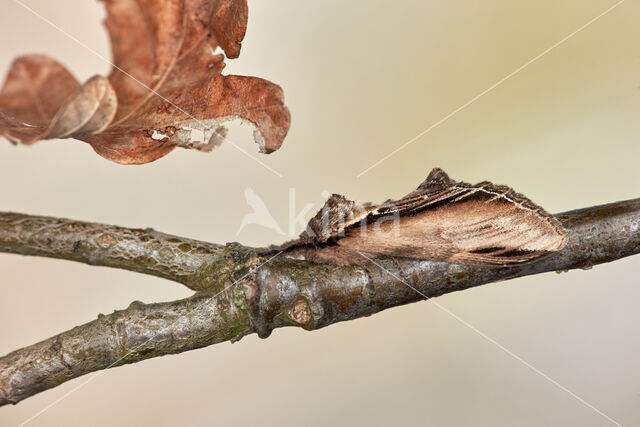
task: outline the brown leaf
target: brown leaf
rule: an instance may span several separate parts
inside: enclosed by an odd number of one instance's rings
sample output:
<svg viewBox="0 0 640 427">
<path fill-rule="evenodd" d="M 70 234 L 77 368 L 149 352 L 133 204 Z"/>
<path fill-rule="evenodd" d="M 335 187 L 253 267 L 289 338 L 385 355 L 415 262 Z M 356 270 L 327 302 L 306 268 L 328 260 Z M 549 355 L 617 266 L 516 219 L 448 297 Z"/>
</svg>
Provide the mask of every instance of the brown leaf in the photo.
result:
<svg viewBox="0 0 640 427">
<path fill-rule="evenodd" d="M 115 92 L 106 78 L 98 75 L 91 78 L 73 95 L 65 102 L 51 122 L 47 131 L 41 138 L 63 138 L 70 137 L 81 138 L 87 134 L 98 133 L 107 128 L 114 117 L 117 109 L 117 100 Z"/>
<path fill-rule="evenodd" d="M 167 154 L 177 146 L 208 151 L 222 142 L 226 134 L 225 124 L 235 119 L 255 126 L 254 138 L 263 152 L 268 153 L 279 149 L 289 128 L 290 116 L 280 87 L 260 78 L 222 75 L 225 55 L 214 51 L 219 47 L 230 59 L 238 56 L 246 29 L 248 13 L 246 0 L 104 0 L 107 12 L 106 26 L 110 36 L 114 66 L 108 78 L 95 76 L 81 86 L 65 68 L 54 60 L 42 55 L 29 55 L 17 59 L 12 66 L 0 96 L 0 134 L 14 142 L 31 143 L 48 138 L 76 138 L 88 142 L 98 154 L 119 163 L 138 164 L 153 161 Z"/>
<path fill-rule="evenodd" d="M 80 85 L 72 75 L 61 65 L 54 60 L 42 55 L 28 55 L 16 59 L 13 63 L 0 94 L 0 134 L 15 142 L 22 142 L 28 144 L 38 141 L 66 99 L 80 89 Z"/>
</svg>

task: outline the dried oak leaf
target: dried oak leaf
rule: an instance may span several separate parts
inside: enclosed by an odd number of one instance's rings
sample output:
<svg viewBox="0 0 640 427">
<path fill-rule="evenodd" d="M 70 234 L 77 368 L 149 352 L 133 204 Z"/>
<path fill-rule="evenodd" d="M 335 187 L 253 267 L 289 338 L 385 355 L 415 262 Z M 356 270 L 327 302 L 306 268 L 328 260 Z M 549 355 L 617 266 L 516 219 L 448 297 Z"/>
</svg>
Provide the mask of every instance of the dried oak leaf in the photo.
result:
<svg viewBox="0 0 640 427">
<path fill-rule="evenodd" d="M 238 57 L 247 26 L 248 10 L 246 0 L 104 0 L 107 12 L 106 26 L 110 35 L 114 65 L 109 77 L 95 76 L 82 85 L 59 63 L 45 55 L 28 55 L 17 58 L 12 65 L 0 94 L 0 134 L 15 143 L 31 144 L 43 139 L 60 138 L 74 138 L 88 142 L 98 154 L 110 160 L 125 164 L 138 164 L 150 162 L 164 156 L 177 146 L 207 151 L 220 144 L 226 135 L 225 123 L 236 119 L 254 126 L 254 138 L 263 152 L 268 153 L 279 149 L 289 128 L 290 116 L 280 87 L 261 78 L 223 75 L 224 54 L 214 52 L 219 46 L 229 59 Z"/>
</svg>

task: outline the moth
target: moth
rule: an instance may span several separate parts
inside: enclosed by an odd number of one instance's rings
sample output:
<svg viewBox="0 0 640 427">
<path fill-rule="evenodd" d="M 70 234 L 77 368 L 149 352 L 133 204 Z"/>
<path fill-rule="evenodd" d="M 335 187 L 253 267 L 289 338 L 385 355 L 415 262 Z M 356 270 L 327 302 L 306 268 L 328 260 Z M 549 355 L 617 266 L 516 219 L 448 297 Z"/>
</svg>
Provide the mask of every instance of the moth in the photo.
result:
<svg viewBox="0 0 640 427">
<path fill-rule="evenodd" d="M 398 200 L 388 200 L 378 206 L 370 203 L 358 204 L 341 195 L 333 194 L 318 213 L 312 218 L 299 238 L 280 247 L 286 256 L 339 265 L 365 264 L 368 258 L 378 255 L 444 261 L 461 264 L 506 266 L 527 263 L 561 250 L 567 244 L 567 234 L 557 219 L 526 197 L 507 186 L 494 184 L 486 181 L 474 185 L 453 180 L 442 169 L 434 168 L 419 188 Z"/>
</svg>

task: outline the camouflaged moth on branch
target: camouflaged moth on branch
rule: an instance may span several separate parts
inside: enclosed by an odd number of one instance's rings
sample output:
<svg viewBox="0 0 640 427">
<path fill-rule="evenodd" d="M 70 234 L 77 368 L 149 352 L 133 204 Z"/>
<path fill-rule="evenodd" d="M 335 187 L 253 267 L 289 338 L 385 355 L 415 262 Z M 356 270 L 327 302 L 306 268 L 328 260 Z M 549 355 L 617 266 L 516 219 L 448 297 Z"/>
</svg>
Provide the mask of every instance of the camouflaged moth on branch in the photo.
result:
<svg viewBox="0 0 640 427">
<path fill-rule="evenodd" d="M 358 204 L 337 194 L 331 196 L 320 211 L 310 221 L 298 240 L 282 245 L 286 256 L 303 258 L 315 261 L 342 265 L 366 263 L 368 257 L 382 255 L 444 261 L 461 264 L 506 266 L 531 262 L 562 249 L 567 242 L 567 234 L 556 218 L 524 196 L 509 187 L 485 181 L 474 185 L 453 180 L 441 169 L 435 168 L 416 190 L 399 200 L 389 200 L 380 205 Z"/>
<path fill-rule="evenodd" d="M 15 143 L 32 144 L 40 140 L 56 138 L 74 138 L 88 142 L 98 154 L 112 161 L 125 164 L 142 164 L 158 159 L 178 147 L 209 151 L 226 138 L 226 124 L 231 121 L 250 124 L 254 129 L 254 140 L 265 154 L 280 148 L 289 128 L 290 118 L 281 87 L 257 77 L 222 75 L 225 53 L 228 58 L 238 58 L 247 25 L 248 13 L 247 0 L 104 0 L 107 14 L 106 25 L 111 41 L 113 67 L 108 77 L 95 76 L 82 85 L 58 62 L 44 55 L 27 55 L 17 58 L 13 63 L 0 93 L 0 135 Z"/>
</svg>

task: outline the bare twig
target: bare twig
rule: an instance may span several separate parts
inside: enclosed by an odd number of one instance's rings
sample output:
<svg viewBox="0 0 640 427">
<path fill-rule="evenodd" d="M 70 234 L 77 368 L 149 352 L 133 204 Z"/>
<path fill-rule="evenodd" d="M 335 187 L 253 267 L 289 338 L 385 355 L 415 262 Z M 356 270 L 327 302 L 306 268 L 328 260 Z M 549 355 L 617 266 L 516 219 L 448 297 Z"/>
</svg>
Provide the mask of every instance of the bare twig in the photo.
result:
<svg viewBox="0 0 640 427">
<path fill-rule="evenodd" d="M 341 267 L 285 258 L 269 259 L 262 250 L 233 245 L 221 246 L 170 236 L 150 230 L 136 230 L 59 219 L 0 213 L 0 251 L 53 257 L 132 270 L 174 280 L 198 291 L 194 296 L 179 301 L 147 305 L 136 302 L 126 309 L 97 319 L 34 345 L 16 351 L 0 359 L 0 405 L 18 402 L 37 393 L 87 373 L 163 355 L 177 353 L 228 340 L 235 340 L 254 332 L 265 338 L 277 327 L 296 326 L 311 330 L 373 314 L 385 309 L 452 292 L 492 282 L 551 271 L 585 268 L 640 253 L 640 199 L 562 213 L 557 216 L 569 234 L 569 242 L 562 251 L 537 262 L 514 267 L 484 267 L 405 259 L 379 258 L 365 267 L 351 266 Z"/>
<path fill-rule="evenodd" d="M 0 251 L 25 255 L 32 255 L 71 260 L 93 265 L 113 267 L 161 277 L 180 283 L 196 291 L 215 287 L 226 275 L 221 270 L 225 266 L 233 267 L 236 262 L 227 262 L 226 257 L 246 257 L 252 250 L 231 244 L 226 246 L 197 241 L 154 231 L 153 229 L 136 229 L 57 218 L 0 212 Z"/>
</svg>

